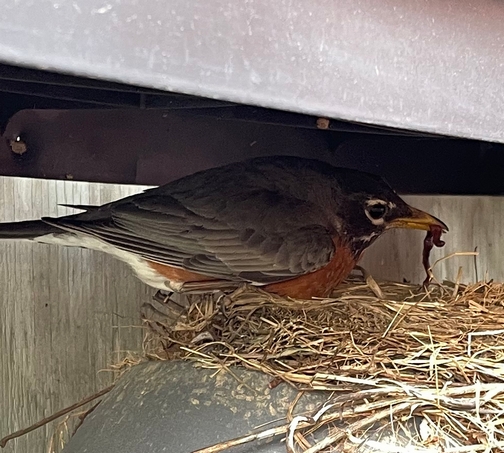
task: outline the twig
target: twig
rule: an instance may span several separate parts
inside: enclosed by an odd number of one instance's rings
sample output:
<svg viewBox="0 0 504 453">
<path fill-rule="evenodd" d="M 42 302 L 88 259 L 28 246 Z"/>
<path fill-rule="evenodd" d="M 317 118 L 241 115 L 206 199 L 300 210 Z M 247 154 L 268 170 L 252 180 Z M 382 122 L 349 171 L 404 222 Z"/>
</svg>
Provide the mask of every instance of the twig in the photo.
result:
<svg viewBox="0 0 504 453">
<path fill-rule="evenodd" d="M 74 427 L 73 436 L 81 426 L 85 420 L 96 408 L 100 403 L 102 401 L 99 401 L 96 403 L 90 408 L 83 413 L 82 413 L 78 416 L 79 420 L 78 424 Z"/>
<path fill-rule="evenodd" d="M 372 415 L 354 423 L 344 430 L 337 430 L 320 441 L 304 452 L 305 453 L 317 453 L 321 451 L 344 438 L 349 433 L 357 431 L 378 421 L 392 414 L 405 410 L 410 406 L 410 402 L 406 402 L 395 405 L 395 407 L 387 408 Z"/>
<path fill-rule="evenodd" d="M 381 442 L 370 439 L 359 438 L 355 436 L 351 433 L 347 433 L 348 440 L 354 444 L 361 445 L 365 445 L 366 449 L 371 449 L 377 452 L 392 453 L 433 453 L 433 450 L 430 448 L 423 448 L 419 449 L 410 445 L 403 447 L 396 445 L 392 445 L 388 442 Z"/>
<path fill-rule="evenodd" d="M 463 268 L 464 267 L 460 266 L 459 267 L 456 279 L 455 284 L 452 295 L 453 299 L 454 297 L 455 299 L 458 293 L 463 272 Z"/>
<path fill-rule="evenodd" d="M 471 351 L 472 341 L 473 337 L 480 336 L 487 336 L 500 335 L 504 334 L 504 329 L 501 329 L 497 330 L 481 331 L 471 332 L 467 334 L 468 340 L 467 345 L 468 343 L 467 350 L 467 355 L 471 357 Z"/>
<path fill-rule="evenodd" d="M 310 447 L 310 445 L 305 438 L 301 433 L 292 428 L 292 423 L 295 418 L 293 414 L 295 408 L 305 392 L 300 391 L 296 396 L 289 406 L 287 413 L 287 420 L 289 424 L 289 431 L 286 440 L 286 445 L 287 453 L 295 453 L 294 438 L 296 438 L 297 442 L 301 445 L 306 449 Z"/>
<path fill-rule="evenodd" d="M 476 246 L 474 249 L 475 254 L 474 257 L 474 268 L 476 280 L 475 281 L 479 282 L 478 272 L 477 255 L 476 255 L 478 247 Z"/>
<path fill-rule="evenodd" d="M 378 299 L 384 299 L 384 295 L 380 287 L 369 272 L 361 266 L 356 265 L 355 268 L 361 272 L 364 279 L 369 288 Z"/>
<path fill-rule="evenodd" d="M 17 431 L 6 436 L 0 440 L 0 448 L 4 448 L 9 441 L 22 436 L 41 427 L 74 410 L 104 395 L 113 389 L 115 385 L 112 385 L 92 395 L 87 397 L 79 402 L 72 405 L 68 407 L 56 412 L 50 416 L 45 418 L 26 428 Z"/>
<path fill-rule="evenodd" d="M 275 437 L 286 433 L 289 425 L 285 425 L 279 427 L 270 429 L 259 433 L 247 435 L 223 442 L 201 449 L 193 451 L 192 453 L 218 453 L 227 449 L 257 440 L 266 438 Z"/>
<path fill-rule="evenodd" d="M 472 252 L 457 252 L 451 253 L 440 258 L 435 261 L 431 268 L 432 269 L 438 265 L 440 263 L 446 260 L 447 260 L 451 259 L 455 257 L 459 257 L 470 256 L 476 257 L 480 254 L 476 251 Z"/>
</svg>

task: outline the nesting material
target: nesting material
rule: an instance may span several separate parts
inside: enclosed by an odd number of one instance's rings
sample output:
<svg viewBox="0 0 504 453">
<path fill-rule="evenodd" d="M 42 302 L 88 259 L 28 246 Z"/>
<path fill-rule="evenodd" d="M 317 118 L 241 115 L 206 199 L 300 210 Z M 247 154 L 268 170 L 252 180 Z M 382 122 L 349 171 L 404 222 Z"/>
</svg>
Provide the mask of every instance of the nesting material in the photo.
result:
<svg viewBox="0 0 504 453">
<path fill-rule="evenodd" d="M 428 292 L 414 285 L 391 283 L 375 283 L 369 277 L 366 282 L 355 278 L 341 286 L 332 299 L 304 301 L 282 299 L 249 287 L 241 288 L 232 294 L 218 299 L 207 297 L 193 301 L 187 316 L 181 317 L 172 328 L 159 321 L 145 320 L 150 329 L 146 341 L 146 353 L 150 358 L 194 360 L 224 372 L 229 365 L 239 365 L 271 375 L 271 387 L 285 380 L 305 391 L 331 390 L 333 395 L 314 413 L 297 417 L 287 416 L 285 426 L 269 433 L 266 427 L 251 437 L 236 439 L 202 451 L 209 452 L 223 451 L 230 446 L 263 437 L 278 435 L 286 437 L 286 451 L 314 453 L 322 451 L 366 451 L 409 452 L 441 451 L 454 453 L 504 451 L 504 285 L 489 282 L 467 285 L 447 283 L 435 286 Z M 409 433 L 397 446 L 379 434 L 384 432 Z M 329 428 L 322 440 L 311 441 L 310 434 L 325 427 Z"/>
</svg>

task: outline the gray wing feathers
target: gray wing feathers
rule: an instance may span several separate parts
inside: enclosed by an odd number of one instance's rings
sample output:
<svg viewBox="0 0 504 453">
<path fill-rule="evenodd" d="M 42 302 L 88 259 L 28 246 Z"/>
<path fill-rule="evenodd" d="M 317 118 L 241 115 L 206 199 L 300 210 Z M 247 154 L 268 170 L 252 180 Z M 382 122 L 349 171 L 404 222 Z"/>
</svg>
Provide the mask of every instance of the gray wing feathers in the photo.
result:
<svg viewBox="0 0 504 453">
<path fill-rule="evenodd" d="M 201 198 L 194 202 L 189 198 L 182 203 L 167 194 L 158 195 L 150 191 L 136 199 L 111 204 L 105 209 L 57 219 L 43 219 L 48 223 L 70 231 L 76 231 L 97 237 L 117 247 L 157 262 L 187 269 L 217 278 L 242 280 L 263 283 L 277 282 L 310 272 L 322 267 L 329 262 L 334 252 L 334 245 L 327 229 L 319 224 L 311 223 L 315 214 L 307 204 L 298 200 L 283 200 L 280 212 L 273 203 L 265 203 L 264 197 L 278 199 L 278 195 L 264 193 L 250 194 L 242 200 L 220 198 L 218 202 L 202 203 Z M 306 216 L 298 217 L 306 211 Z"/>
</svg>

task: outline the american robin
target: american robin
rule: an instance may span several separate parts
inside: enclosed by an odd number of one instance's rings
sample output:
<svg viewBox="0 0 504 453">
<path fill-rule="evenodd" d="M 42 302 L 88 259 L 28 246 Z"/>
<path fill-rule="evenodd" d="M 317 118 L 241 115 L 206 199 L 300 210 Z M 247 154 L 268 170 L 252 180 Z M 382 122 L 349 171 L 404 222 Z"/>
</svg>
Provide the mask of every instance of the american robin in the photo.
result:
<svg viewBox="0 0 504 453">
<path fill-rule="evenodd" d="M 86 211 L 75 215 L 31 221 L 0 224 L 0 239 L 28 239 L 43 243 L 75 246 L 104 251 L 128 263 L 142 281 L 155 288 L 178 292 L 207 292 L 235 287 L 244 282 L 263 287 L 266 291 L 296 298 L 326 297 L 352 270 L 364 251 L 385 231 L 392 228 L 408 228 L 428 230 L 433 226 L 448 231 L 446 225 L 431 215 L 409 206 L 379 177 L 354 170 L 334 167 L 321 161 L 287 156 L 257 158 L 199 172 L 156 188 L 99 207 L 75 206 Z"/>
</svg>

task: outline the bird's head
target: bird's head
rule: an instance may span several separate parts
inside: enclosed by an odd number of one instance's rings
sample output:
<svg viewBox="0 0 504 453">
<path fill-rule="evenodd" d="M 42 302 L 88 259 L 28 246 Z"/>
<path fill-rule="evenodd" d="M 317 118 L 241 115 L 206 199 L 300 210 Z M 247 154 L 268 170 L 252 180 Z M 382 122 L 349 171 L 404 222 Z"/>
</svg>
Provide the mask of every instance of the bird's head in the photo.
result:
<svg viewBox="0 0 504 453">
<path fill-rule="evenodd" d="M 416 229 L 428 231 L 432 228 L 439 228 L 444 232 L 448 231 L 448 227 L 442 221 L 427 213 L 408 205 L 382 178 L 366 173 L 345 169 L 336 169 L 335 182 L 333 186 L 333 194 L 338 203 L 338 217 L 341 222 L 340 229 L 342 229 L 346 237 L 351 238 L 352 248 L 358 253 L 368 246 L 386 230 L 396 228 Z"/>
</svg>

